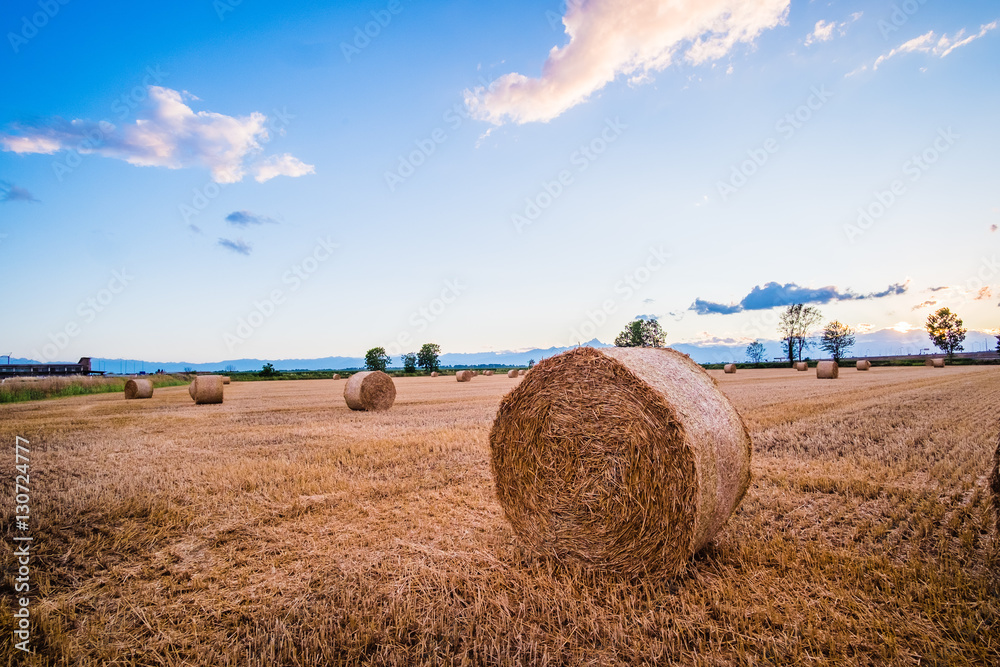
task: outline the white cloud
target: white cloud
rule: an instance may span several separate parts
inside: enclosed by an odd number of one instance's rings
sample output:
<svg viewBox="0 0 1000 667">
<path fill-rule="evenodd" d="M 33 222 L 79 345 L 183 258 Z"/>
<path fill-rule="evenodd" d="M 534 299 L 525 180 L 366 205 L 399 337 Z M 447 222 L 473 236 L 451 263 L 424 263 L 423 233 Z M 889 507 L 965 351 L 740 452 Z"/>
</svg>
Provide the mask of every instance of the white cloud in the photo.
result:
<svg viewBox="0 0 1000 667">
<path fill-rule="evenodd" d="M 569 2 L 563 22 L 570 43 L 551 50 L 539 78 L 530 78 L 515 72 L 502 76 L 486 88 L 465 91 L 465 100 L 474 117 L 499 125 L 505 122 L 524 123 L 549 121 L 582 102 L 620 75 L 625 74 L 634 85 L 651 79 L 651 74 L 669 67 L 679 53 L 684 60 L 695 65 L 722 58 L 740 43 L 750 43 L 764 31 L 783 23 L 788 12 L 790 0 L 679 0 L 667 3 L 659 0 L 591 0 Z"/>
<path fill-rule="evenodd" d="M 826 22 L 820 19 L 815 25 L 814 31 L 805 39 L 805 45 L 808 46 L 816 42 L 823 42 L 831 40 L 833 36 L 833 31 L 836 26 L 836 22 Z"/>
<path fill-rule="evenodd" d="M 148 90 L 149 103 L 134 123 L 119 127 L 107 121 L 65 120 L 56 118 L 37 125 L 15 125 L 12 132 L 0 133 L 0 149 L 22 154 L 50 154 L 63 150 L 74 150 L 81 154 L 92 154 L 123 160 L 136 166 L 155 166 L 173 169 L 201 167 L 211 170 L 213 180 L 220 183 L 240 182 L 245 175 L 247 161 L 258 155 L 269 138 L 265 115 L 257 112 L 239 118 L 206 111 L 195 112 L 184 102 L 179 91 L 151 85 Z M 278 175 L 298 176 L 314 173 L 314 168 L 286 154 L 257 161 L 253 167 L 260 183 Z M 261 179 L 262 171 L 268 175 Z"/>
<path fill-rule="evenodd" d="M 994 21 L 991 23 L 983 25 L 978 33 L 965 36 L 965 28 L 952 36 L 943 34 L 938 38 L 933 30 L 908 41 L 877 58 L 873 65 L 872 69 L 876 71 L 881 64 L 899 54 L 916 52 L 925 53 L 941 58 L 946 57 L 956 49 L 984 36 L 989 32 L 997 28 L 998 22 Z"/>
<path fill-rule="evenodd" d="M 262 183 L 280 175 L 296 177 L 315 173 L 315 166 L 306 164 L 286 152 L 282 155 L 273 155 L 256 163 L 252 167 L 256 181 Z"/>
</svg>

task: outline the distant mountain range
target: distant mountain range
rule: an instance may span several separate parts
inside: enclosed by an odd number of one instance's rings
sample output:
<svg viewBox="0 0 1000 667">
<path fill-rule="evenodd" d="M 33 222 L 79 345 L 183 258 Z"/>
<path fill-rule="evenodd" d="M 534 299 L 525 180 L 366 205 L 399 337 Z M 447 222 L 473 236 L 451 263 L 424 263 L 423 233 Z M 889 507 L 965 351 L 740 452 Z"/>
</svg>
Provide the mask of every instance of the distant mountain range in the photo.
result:
<svg viewBox="0 0 1000 667">
<path fill-rule="evenodd" d="M 257 371 L 269 362 L 278 370 L 339 370 L 364 368 L 363 357 L 332 356 L 312 359 L 234 359 L 208 363 L 171 362 L 124 359 L 92 358 L 92 368 L 112 373 L 154 372 L 160 368 L 166 372 L 235 370 L 240 371 Z M 936 353 L 923 330 L 900 332 L 894 329 L 885 329 L 857 335 L 857 341 L 850 354 L 857 356 L 881 356 Z M 440 358 L 442 367 L 466 367 L 525 366 L 532 360 L 537 361 L 566 351 L 570 347 L 551 347 L 517 351 L 466 353 L 444 353 Z M 731 339 L 717 339 L 700 343 L 675 343 L 668 346 L 691 356 L 698 363 L 742 362 L 746 360 L 746 341 Z M 982 331 L 969 331 L 965 343 L 965 351 L 970 352 L 996 349 L 996 340 L 994 334 Z M 765 360 L 780 359 L 782 355 L 780 340 L 760 340 L 765 346 Z M 814 344 L 804 355 L 814 358 L 823 358 L 828 356 Z M 583 345 L 594 347 L 610 347 L 596 338 Z M 35 360 L 12 358 L 11 363 L 41 363 Z M 75 364 L 77 359 L 65 360 Z"/>
</svg>

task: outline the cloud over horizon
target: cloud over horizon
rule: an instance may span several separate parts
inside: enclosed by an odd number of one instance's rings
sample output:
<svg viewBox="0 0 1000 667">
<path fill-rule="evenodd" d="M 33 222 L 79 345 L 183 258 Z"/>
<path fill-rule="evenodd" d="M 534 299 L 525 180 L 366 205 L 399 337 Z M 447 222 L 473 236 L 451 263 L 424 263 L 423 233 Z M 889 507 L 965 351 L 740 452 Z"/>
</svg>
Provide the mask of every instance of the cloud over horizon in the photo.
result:
<svg viewBox="0 0 1000 667">
<path fill-rule="evenodd" d="M 204 111 L 195 112 L 184 102 L 182 93 L 168 88 L 149 86 L 147 103 L 134 123 L 117 126 L 107 121 L 67 120 L 57 117 L 33 124 L 14 124 L 8 131 L 0 132 L 0 149 L 20 154 L 53 154 L 60 151 L 75 151 L 82 155 L 93 154 L 121 160 L 137 166 L 153 166 L 174 169 L 200 167 L 208 169 L 216 183 L 239 183 L 249 171 L 260 183 L 280 175 L 295 177 L 314 173 L 314 168 L 287 154 L 261 158 L 262 145 L 270 140 L 266 116 L 258 112 L 239 117 Z"/>
<path fill-rule="evenodd" d="M 873 71 L 878 69 L 882 63 L 900 54 L 916 52 L 927 53 L 940 58 L 946 57 L 956 49 L 966 45 L 977 39 L 982 37 L 992 30 L 996 29 L 998 25 L 997 21 L 982 25 L 979 32 L 965 37 L 965 29 L 960 30 L 952 36 L 943 34 L 938 38 L 933 30 L 908 41 L 877 58 L 872 67 Z"/>
<path fill-rule="evenodd" d="M 857 294 L 849 289 L 842 292 L 834 286 L 818 288 L 806 288 L 793 283 L 782 284 L 770 281 L 763 286 L 755 286 L 739 303 L 725 304 L 700 299 L 696 299 L 689 309 L 701 315 L 710 314 L 731 314 L 754 310 L 765 310 L 800 303 L 827 303 L 833 301 L 864 300 L 881 298 L 907 293 L 909 283 L 897 283 L 889 286 L 884 290 L 867 294 Z"/>
<path fill-rule="evenodd" d="M 241 239 L 232 240 L 223 238 L 218 238 L 218 245 L 223 247 L 236 253 L 248 256 L 251 254 L 252 246 L 243 240 Z"/>
<path fill-rule="evenodd" d="M 670 4 L 654 0 L 569 0 L 563 22 L 569 43 L 551 49 L 538 79 L 514 72 L 503 75 L 489 86 L 465 91 L 465 101 L 473 117 L 498 125 L 505 123 L 548 122 L 585 100 L 621 75 L 626 75 L 632 85 L 648 81 L 652 74 L 670 66 L 678 55 L 686 62 L 697 65 L 724 57 L 739 43 L 751 43 L 763 32 L 785 22 L 791 0 L 679 0 Z"/>
<path fill-rule="evenodd" d="M 6 181 L 0 180 L 0 202 L 32 202 L 37 203 L 40 201 L 30 192 L 26 189 Z"/>
<path fill-rule="evenodd" d="M 235 211 L 226 216 L 225 221 L 235 226 L 246 227 L 250 225 L 273 224 L 277 224 L 276 220 L 268 216 L 255 214 L 246 210 Z"/>
</svg>

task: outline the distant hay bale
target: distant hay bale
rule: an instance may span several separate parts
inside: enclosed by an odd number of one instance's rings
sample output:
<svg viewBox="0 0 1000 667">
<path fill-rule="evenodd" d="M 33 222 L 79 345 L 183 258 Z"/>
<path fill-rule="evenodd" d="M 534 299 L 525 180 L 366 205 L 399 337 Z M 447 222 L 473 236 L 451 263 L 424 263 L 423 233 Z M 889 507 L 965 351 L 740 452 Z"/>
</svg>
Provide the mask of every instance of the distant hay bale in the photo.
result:
<svg viewBox="0 0 1000 667">
<path fill-rule="evenodd" d="M 932 360 L 933 362 L 933 367 L 936 368 L 944 368 L 946 364 L 946 360 L 942 358 L 937 358 Z"/>
<path fill-rule="evenodd" d="M 332 379 L 335 380 L 340 380 L 341 378 L 341 376 L 339 374 L 335 373 L 332 375 Z"/>
<path fill-rule="evenodd" d="M 727 374 L 735 374 L 737 369 L 736 370 L 736 365 L 731 363 L 732 364 L 725 364 L 724 367 L 724 373 Z"/>
<path fill-rule="evenodd" d="M 439 377 L 440 374 L 436 371 L 435 371 L 430 374 L 430 377 Z"/>
<path fill-rule="evenodd" d="M 866 360 L 858 360 L 856 363 L 856 367 L 858 371 L 866 371 L 870 369 L 872 365 L 870 361 Z"/>
<path fill-rule="evenodd" d="M 153 385 L 151 380 L 145 379 L 131 379 L 126 382 L 124 389 L 125 399 L 129 400 L 134 399 L 145 399 L 153 397 Z"/>
<path fill-rule="evenodd" d="M 835 379 L 839 378 L 839 367 L 836 361 L 819 361 L 816 367 L 817 379 Z"/>
<path fill-rule="evenodd" d="M 492 376 L 494 375 L 494 371 L 492 370 L 488 370 L 484 372 L 484 376 Z"/>
<path fill-rule="evenodd" d="M 925 360 L 925 366 L 929 367 L 933 367 L 934 365 L 934 360 L 929 358 Z"/>
<path fill-rule="evenodd" d="M 674 574 L 715 536 L 741 501 L 750 483 L 751 440 L 742 419 L 708 374 L 688 357 L 671 349 L 583 347 L 544 360 L 503 399 L 490 433 L 491 463 L 497 497 L 516 535 L 532 552 L 583 563 L 588 567 L 636 575 L 659 571 Z"/>
<path fill-rule="evenodd" d="M 808 371 L 808 362 L 794 362 L 794 369 L 797 371 Z"/>
<path fill-rule="evenodd" d="M 381 371 L 366 371 L 352 374 L 345 385 L 344 397 L 349 409 L 359 411 L 383 411 L 392 408 L 396 395 L 396 390 L 392 377 Z"/>
<path fill-rule="evenodd" d="M 508 371 L 507 376 L 509 378 L 517 378 L 519 373 L 517 369 L 513 369 Z"/>
<path fill-rule="evenodd" d="M 466 382 L 471 381 L 473 375 L 472 371 L 466 370 L 456 371 L 456 378 L 458 382 Z"/>
<path fill-rule="evenodd" d="M 228 385 L 231 384 L 231 378 L 228 376 L 222 376 L 223 382 L 224 385 Z"/>
<path fill-rule="evenodd" d="M 223 401 L 223 376 L 213 375 L 196 376 L 189 388 L 189 392 L 196 404 L 221 404 Z"/>
</svg>

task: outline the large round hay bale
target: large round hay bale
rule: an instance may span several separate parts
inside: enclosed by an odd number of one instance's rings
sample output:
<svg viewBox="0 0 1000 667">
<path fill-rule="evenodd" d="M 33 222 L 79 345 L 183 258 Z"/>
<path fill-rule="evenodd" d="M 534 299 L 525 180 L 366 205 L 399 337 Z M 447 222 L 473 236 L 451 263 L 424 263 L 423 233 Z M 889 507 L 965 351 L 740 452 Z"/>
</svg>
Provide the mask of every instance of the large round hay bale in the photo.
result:
<svg viewBox="0 0 1000 667">
<path fill-rule="evenodd" d="M 431 371 L 430 377 L 439 377 L 440 374 L 436 371 L 432 372 Z"/>
<path fill-rule="evenodd" d="M 394 402 L 396 391 L 392 377 L 381 371 L 367 371 L 352 374 L 345 385 L 344 394 L 345 401 L 351 410 L 370 411 L 382 411 L 390 409 Z"/>
<path fill-rule="evenodd" d="M 808 371 L 808 362 L 794 362 L 794 369 L 797 371 Z"/>
<path fill-rule="evenodd" d="M 664 570 L 672 575 L 715 536 L 740 502 L 749 485 L 751 441 L 742 419 L 708 374 L 688 357 L 671 349 L 583 347 L 544 360 L 503 399 L 490 433 L 491 465 L 499 501 L 517 536 L 533 552 L 583 563 L 589 567 L 635 574 Z"/>
<path fill-rule="evenodd" d="M 946 360 L 942 358 L 937 358 L 932 360 L 933 366 L 935 368 L 944 368 L 946 364 Z"/>
<path fill-rule="evenodd" d="M 484 372 L 484 376 L 492 376 L 494 375 L 494 371 L 492 370 L 488 370 Z"/>
<path fill-rule="evenodd" d="M 472 371 L 466 370 L 456 371 L 456 378 L 458 382 L 468 382 L 472 380 L 473 375 Z"/>
<path fill-rule="evenodd" d="M 340 380 L 341 378 L 341 376 L 339 374 L 335 373 L 332 375 L 332 379 L 335 380 Z"/>
<path fill-rule="evenodd" d="M 856 363 L 856 367 L 858 371 L 868 371 L 871 367 L 871 362 L 867 360 L 858 360 Z"/>
<path fill-rule="evenodd" d="M 222 376 L 212 375 L 206 375 L 196 377 L 189 387 L 189 391 L 196 404 L 219 404 L 223 402 L 223 380 Z"/>
<path fill-rule="evenodd" d="M 129 400 L 134 399 L 144 399 L 153 397 L 153 385 L 151 380 L 145 379 L 131 379 L 126 382 L 124 389 L 125 399 Z"/>
<path fill-rule="evenodd" d="M 816 367 L 817 378 L 822 379 L 835 379 L 839 378 L 839 367 L 836 361 L 819 361 Z"/>
<path fill-rule="evenodd" d="M 736 368 L 736 364 L 724 364 L 724 374 L 735 374 L 737 369 Z"/>
<path fill-rule="evenodd" d="M 519 373 L 517 369 L 513 369 L 509 371 L 508 370 L 507 377 L 510 378 L 517 378 Z"/>
<path fill-rule="evenodd" d="M 223 382 L 224 385 L 228 385 L 231 384 L 231 378 L 228 376 L 222 376 Z"/>
</svg>

